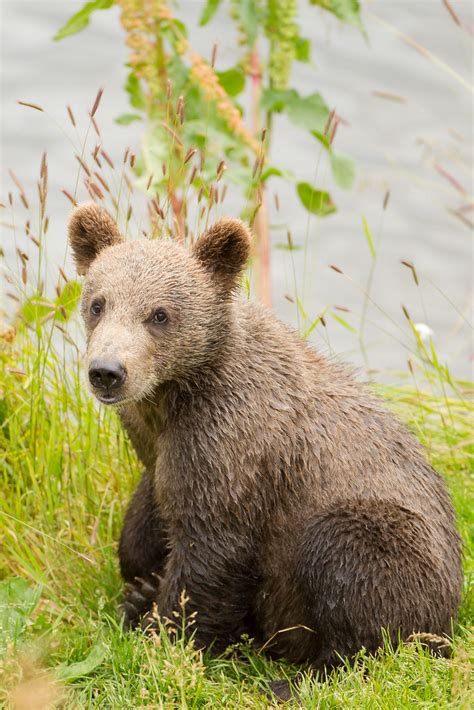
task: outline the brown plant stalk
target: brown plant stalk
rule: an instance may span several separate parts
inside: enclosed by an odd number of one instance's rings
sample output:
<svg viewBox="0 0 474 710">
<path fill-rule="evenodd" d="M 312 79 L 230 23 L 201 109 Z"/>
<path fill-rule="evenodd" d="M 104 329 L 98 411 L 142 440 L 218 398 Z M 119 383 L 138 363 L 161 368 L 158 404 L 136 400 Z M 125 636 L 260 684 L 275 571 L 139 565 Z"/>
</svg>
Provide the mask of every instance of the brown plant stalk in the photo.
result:
<svg viewBox="0 0 474 710">
<path fill-rule="evenodd" d="M 271 256 L 268 211 L 267 191 L 265 184 L 261 183 L 258 197 L 259 207 L 256 213 L 253 228 L 256 239 L 256 246 L 255 250 L 257 259 L 256 269 L 257 273 L 257 295 L 260 302 L 267 307 L 271 307 L 272 301 L 271 278 Z M 262 76 L 258 51 L 256 45 L 252 51 L 250 58 L 250 72 L 252 84 L 252 109 L 253 127 L 255 136 L 261 135 L 260 106 L 262 87 Z M 266 145 L 265 136 L 262 136 L 260 162 L 266 162 Z"/>
</svg>

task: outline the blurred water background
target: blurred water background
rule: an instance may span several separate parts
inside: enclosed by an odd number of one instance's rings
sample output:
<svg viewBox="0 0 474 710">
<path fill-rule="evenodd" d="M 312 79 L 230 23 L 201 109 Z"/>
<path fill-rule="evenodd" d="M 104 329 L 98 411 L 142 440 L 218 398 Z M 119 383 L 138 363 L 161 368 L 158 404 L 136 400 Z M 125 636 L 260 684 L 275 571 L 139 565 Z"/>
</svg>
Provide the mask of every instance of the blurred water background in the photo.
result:
<svg viewBox="0 0 474 710">
<path fill-rule="evenodd" d="M 279 192 L 280 212 L 270 199 L 273 244 L 285 242 L 288 228 L 296 244 L 308 243 L 306 276 L 303 280 L 304 250 L 292 252 L 273 249 L 273 288 L 275 309 L 284 320 L 297 325 L 296 306 L 284 297 L 298 288 L 310 321 L 328 304 L 339 304 L 351 310 L 339 313 L 358 329 L 371 258 L 361 222 L 364 215 L 379 245 L 367 329 L 370 366 L 383 370 L 406 370 L 406 357 L 414 343 L 400 306 L 405 303 L 413 320 L 430 326 L 439 355 L 457 377 L 469 377 L 472 364 L 472 332 L 463 318 L 472 319 L 472 172 L 473 118 L 472 89 L 473 4 L 452 0 L 463 26 L 455 24 L 442 0 L 387 0 L 365 3 L 364 21 L 367 40 L 354 28 L 342 25 L 306 2 L 300 1 L 300 22 L 313 47 L 311 65 L 295 64 L 292 84 L 304 95 L 318 90 L 349 124 L 338 129 L 336 150 L 355 158 L 356 182 L 348 193 L 336 188 L 329 170 L 318 168 L 320 144 L 292 126 L 284 116 L 276 116 L 273 162 L 304 180 L 330 190 L 339 209 L 328 218 L 308 217 L 297 197 L 294 186 L 272 180 L 269 193 Z M 51 41 L 56 30 L 83 5 L 82 0 L 1 0 L 1 200 L 13 186 L 7 170 L 12 168 L 30 194 L 34 194 L 42 152 L 48 152 L 50 228 L 46 239 L 50 264 L 63 264 L 66 236 L 65 228 L 70 205 L 60 190 L 73 188 L 78 167 L 65 131 L 70 132 L 65 106 L 71 103 L 84 135 L 88 113 L 99 87 L 105 89 L 98 116 L 105 148 L 117 163 L 127 145 L 137 152 L 143 125 L 118 126 L 113 119 L 130 110 L 124 90 L 127 54 L 117 8 L 94 14 L 88 30 L 58 43 Z M 217 69 L 225 69 L 235 63 L 236 31 L 224 2 L 211 26 L 197 27 L 204 2 L 184 0 L 177 5 L 176 16 L 186 18 L 192 44 L 204 56 L 209 58 L 214 40 L 219 42 Z M 320 348 L 359 365 L 364 364 L 354 334 L 333 320 L 323 332 L 319 326 L 310 336 Z M 10 264 L 16 257 L 9 210 L 3 210 L 2 245 Z M 417 289 L 410 272 L 399 260 L 413 260 L 420 276 L 421 289 Z M 18 100 L 36 103 L 48 110 L 46 115 L 18 105 Z M 226 212 L 238 212 L 239 202 L 227 199 Z M 328 268 L 334 263 L 351 277 L 348 279 Z M 431 54 L 416 49 L 402 35 L 414 40 Z M 386 211 L 382 207 L 387 190 L 391 194 Z M 16 238 L 19 244 L 24 230 L 19 228 Z M 74 273 L 68 258 L 68 273 Z"/>
</svg>

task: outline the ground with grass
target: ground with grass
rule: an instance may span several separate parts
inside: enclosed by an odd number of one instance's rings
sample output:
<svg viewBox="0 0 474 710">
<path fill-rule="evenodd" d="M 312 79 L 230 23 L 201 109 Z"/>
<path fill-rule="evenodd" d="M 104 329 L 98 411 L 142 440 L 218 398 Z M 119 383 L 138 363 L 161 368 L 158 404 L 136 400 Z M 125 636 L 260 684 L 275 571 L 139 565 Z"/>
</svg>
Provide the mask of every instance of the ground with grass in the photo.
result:
<svg viewBox="0 0 474 710">
<path fill-rule="evenodd" d="M 79 358 L 63 332 L 59 342 L 52 323 L 50 329 L 37 322 L 35 327 L 4 330 L 1 342 L 1 401 L 2 497 L 0 523 L 1 567 L 0 597 L 1 701 L 19 708 L 59 707 L 260 708 L 272 706 L 262 693 L 270 680 L 302 674 L 300 694 L 304 707 L 400 708 L 405 707 L 469 707 L 472 700 L 469 688 L 470 662 L 474 653 L 472 575 L 473 571 L 472 412 L 467 385 L 458 387 L 456 397 L 410 388 L 385 389 L 381 392 L 427 447 L 428 457 L 444 475 L 453 498 L 465 547 L 465 598 L 455 631 L 451 659 L 432 658 L 417 642 L 372 658 L 362 653 L 353 667 L 342 668 L 324 682 L 306 672 L 267 659 L 244 644 L 218 659 L 210 659 L 181 642 L 173 645 L 164 630 L 155 640 L 122 630 L 118 609 L 121 587 L 115 551 L 124 510 L 141 470 L 112 410 L 98 409 L 82 386 Z"/>
</svg>

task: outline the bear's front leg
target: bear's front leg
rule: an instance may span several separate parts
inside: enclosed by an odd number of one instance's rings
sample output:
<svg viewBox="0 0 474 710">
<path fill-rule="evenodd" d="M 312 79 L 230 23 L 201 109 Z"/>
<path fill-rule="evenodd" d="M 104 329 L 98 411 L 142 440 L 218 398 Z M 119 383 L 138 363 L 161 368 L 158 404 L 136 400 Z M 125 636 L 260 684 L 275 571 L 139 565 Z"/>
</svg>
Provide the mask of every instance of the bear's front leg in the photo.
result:
<svg viewBox="0 0 474 710">
<path fill-rule="evenodd" d="M 221 530 L 219 535 L 214 531 L 215 537 L 207 542 L 202 534 L 192 538 L 182 537 L 173 548 L 167 561 L 158 596 L 157 609 L 161 620 L 168 620 L 179 629 L 184 628 L 186 637 L 194 634 L 194 640 L 198 648 L 212 647 L 213 652 L 220 653 L 231 644 L 238 642 L 244 632 L 254 638 L 257 632 L 252 623 L 252 605 L 259 579 L 256 569 L 254 547 L 249 540 L 242 540 Z"/>
<path fill-rule="evenodd" d="M 139 624 L 142 617 L 151 612 L 159 592 L 159 581 L 169 552 L 165 524 L 159 513 L 154 494 L 152 476 L 149 472 L 145 471 L 135 492 L 126 514 L 119 545 L 119 555 L 121 574 L 126 583 L 122 607 L 126 626 L 133 628 Z"/>
</svg>

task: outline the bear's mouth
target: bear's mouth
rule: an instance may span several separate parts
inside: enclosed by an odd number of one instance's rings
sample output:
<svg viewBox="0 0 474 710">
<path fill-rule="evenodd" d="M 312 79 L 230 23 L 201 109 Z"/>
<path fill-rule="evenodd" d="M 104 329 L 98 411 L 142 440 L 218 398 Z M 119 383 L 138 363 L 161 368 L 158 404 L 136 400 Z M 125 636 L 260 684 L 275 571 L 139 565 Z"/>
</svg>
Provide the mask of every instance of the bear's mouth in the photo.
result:
<svg viewBox="0 0 474 710">
<path fill-rule="evenodd" d="M 109 405 L 116 404 L 123 402 L 125 398 L 122 396 L 110 393 L 95 393 L 96 398 L 103 404 Z"/>
</svg>

